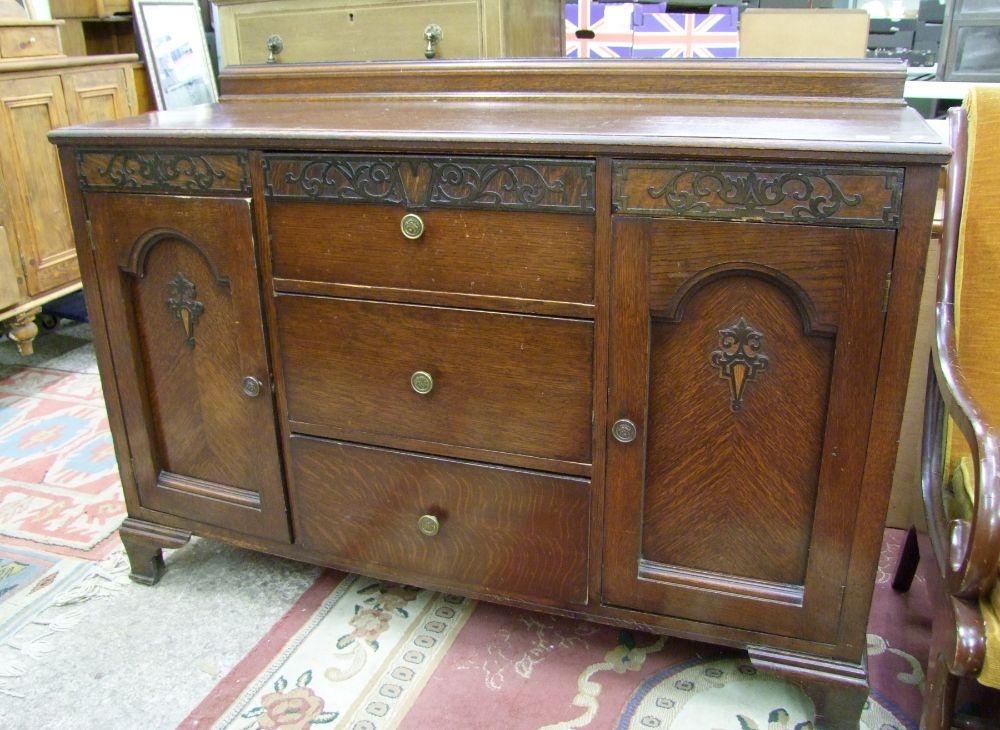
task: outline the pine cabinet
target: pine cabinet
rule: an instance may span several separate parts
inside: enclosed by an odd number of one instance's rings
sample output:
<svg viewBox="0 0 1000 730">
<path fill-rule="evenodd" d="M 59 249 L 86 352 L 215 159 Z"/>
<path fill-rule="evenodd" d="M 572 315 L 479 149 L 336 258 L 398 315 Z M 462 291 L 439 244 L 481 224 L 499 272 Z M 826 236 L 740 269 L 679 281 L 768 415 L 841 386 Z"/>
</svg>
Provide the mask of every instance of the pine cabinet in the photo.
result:
<svg viewBox="0 0 1000 730">
<path fill-rule="evenodd" d="M 47 139 L 50 131 L 73 124 L 122 118 L 131 114 L 135 107 L 134 85 L 129 64 L 135 56 L 73 58 L 53 56 L 40 59 L 0 62 L 0 223 L 6 239 L 0 258 L 9 257 L 9 263 L 0 260 L 0 291 L 8 294 L 0 297 L 0 322 L 5 321 L 23 354 L 30 354 L 37 327 L 32 323 L 42 303 L 80 288 L 80 276 L 64 185 L 57 152 Z"/>
</svg>

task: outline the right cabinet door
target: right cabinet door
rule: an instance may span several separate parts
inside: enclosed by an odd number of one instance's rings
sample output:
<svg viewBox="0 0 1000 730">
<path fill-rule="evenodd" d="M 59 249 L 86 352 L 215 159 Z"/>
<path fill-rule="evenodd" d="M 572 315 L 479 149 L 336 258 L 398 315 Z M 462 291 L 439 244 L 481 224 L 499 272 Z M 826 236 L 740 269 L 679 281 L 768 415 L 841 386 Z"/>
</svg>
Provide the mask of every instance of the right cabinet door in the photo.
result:
<svg viewBox="0 0 1000 730">
<path fill-rule="evenodd" d="M 614 226 L 607 491 L 602 595 L 605 604 L 818 641 L 835 640 L 865 459 L 884 324 L 883 302 L 892 261 L 893 231 L 810 226 L 617 217 Z"/>
</svg>

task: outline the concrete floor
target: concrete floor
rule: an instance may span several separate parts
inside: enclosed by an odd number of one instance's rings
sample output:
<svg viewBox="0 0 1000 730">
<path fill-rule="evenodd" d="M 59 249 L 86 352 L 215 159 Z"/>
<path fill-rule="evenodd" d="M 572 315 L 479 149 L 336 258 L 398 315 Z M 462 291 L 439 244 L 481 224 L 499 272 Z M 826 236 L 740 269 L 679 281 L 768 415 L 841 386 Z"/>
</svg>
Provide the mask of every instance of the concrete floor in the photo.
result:
<svg viewBox="0 0 1000 730">
<path fill-rule="evenodd" d="M 9 729 L 68 728 L 83 730 L 174 728 L 281 617 L 320 573 L 318 568 L 197 539 L 183 548 L 167 553 L 168 572 L 157 586 L 149 588 L 129 582 L 109 597 L 81 604 L 83 618 L 73 629 L 53 636 L 54 650 L 38 659 L 25 659 L 27 674 L 15 681 L 14 688 L 23 698 L 0 695 L 0 727 Z M 10 341 L 0 342 L 0 367 L 23 364 L 77 371 L 95 370 L 87 326 L 73 325 L 42 334 L 37 342 L 37 356 L 21 361 Z"/>
</svg>

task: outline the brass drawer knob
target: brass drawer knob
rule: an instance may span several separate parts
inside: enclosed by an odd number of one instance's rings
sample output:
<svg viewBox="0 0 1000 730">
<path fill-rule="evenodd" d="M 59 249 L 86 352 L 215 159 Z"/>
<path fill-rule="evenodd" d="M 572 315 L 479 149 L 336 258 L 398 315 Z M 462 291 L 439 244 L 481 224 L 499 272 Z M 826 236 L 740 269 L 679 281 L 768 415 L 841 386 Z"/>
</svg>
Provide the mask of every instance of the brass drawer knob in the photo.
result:
<svg viewBox="0 0 1000 730">
<path fill-rule="evenodd" d="M 424 39 L 426 42 L 425 57 L 431 59 L 435 57 L 437 44 L 443 39 L 443 30 L 441 26 L 435 23 L 431 23 L 424 29 Z"/>
<path fill-rule="evenodd" d="M 624 444 L 630 443 L 636 438 L 637 430 L 635 424 L 631 421 L 627 419 L 620 419 L 613 424 L 612 429 L 612 434 L 617 441 Z"/>
<path fill-rule="evenodd" d="M 400 227 L 403 234 L 407 239 L 416 240 L 422 236 L 425 230 L 425 224 L 420 216 L 412 213 L 407 213 L 401 220 Z"/>
<path fill-rule="evenodd" d="M 284 45 L 282 37 L 279 35 L 275 34 L 268 37 L 266 41 L 266 47 L 268 51 L 268 55 L 266 61 L 268 63 L 277 63 L 277 57 L 284 49 Z"/>
<path fill-rule="evenodd" d="M 434 383 L 431 375 L 425 371 L 416 371 L 411 375 L 410 382 L 412 389 L 417 393 L 421 395 L 427 395 L 432 391 Z"/>
<path fill-rule="evenodd" d="M 418 521 L 418 528 L 423 535 L 430 537 L 436 536 L 439 532 L 440 528 L 440 521 L 433 515 L 427 514 L 421 516 Z"/>
<path fill-rule="evenodd" d="M 254 398 L 259 396 L 262 390 L 262 382 L 258 379 L 252 376 L 245 376 L 242 381 L 242 389 L 244 394 L 249 398 Z"/>
</svg>

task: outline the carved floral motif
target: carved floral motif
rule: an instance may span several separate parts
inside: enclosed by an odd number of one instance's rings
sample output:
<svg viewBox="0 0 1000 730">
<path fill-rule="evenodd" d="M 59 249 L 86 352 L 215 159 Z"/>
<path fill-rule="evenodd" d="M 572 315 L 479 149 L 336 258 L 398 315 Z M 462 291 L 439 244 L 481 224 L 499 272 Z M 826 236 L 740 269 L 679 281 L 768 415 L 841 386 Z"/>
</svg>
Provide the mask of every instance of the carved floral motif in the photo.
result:
<svg viewBox="0 0 1000 730">
<path fill-rule="evenodd" d="M 198 320 L 204 311 L 204 304 L 196 299 L 197 291 L 194 283 L 185 277 L 183 273 L 178 272 L 169 285 L 169 295 L 166 301 L 167 309 L 181 322 L 186 336 L 185 343 L 190 349 L 195 346 L 194 330 Z"/>
<path fill-rule="evenodd" d="M 719 330 L 720 340 L 720 349 L 713 351 L 711 355 L 711 364 L 719 370 L 719 377 L 729 381 L 731 396 L 731 407 L 734 412 L 742 409 L 746 385 L 769 366 L 769 358 L 762 353 L 762 333 L 751 328 L 742 316 L 734 325 Z"/>
</svg>

